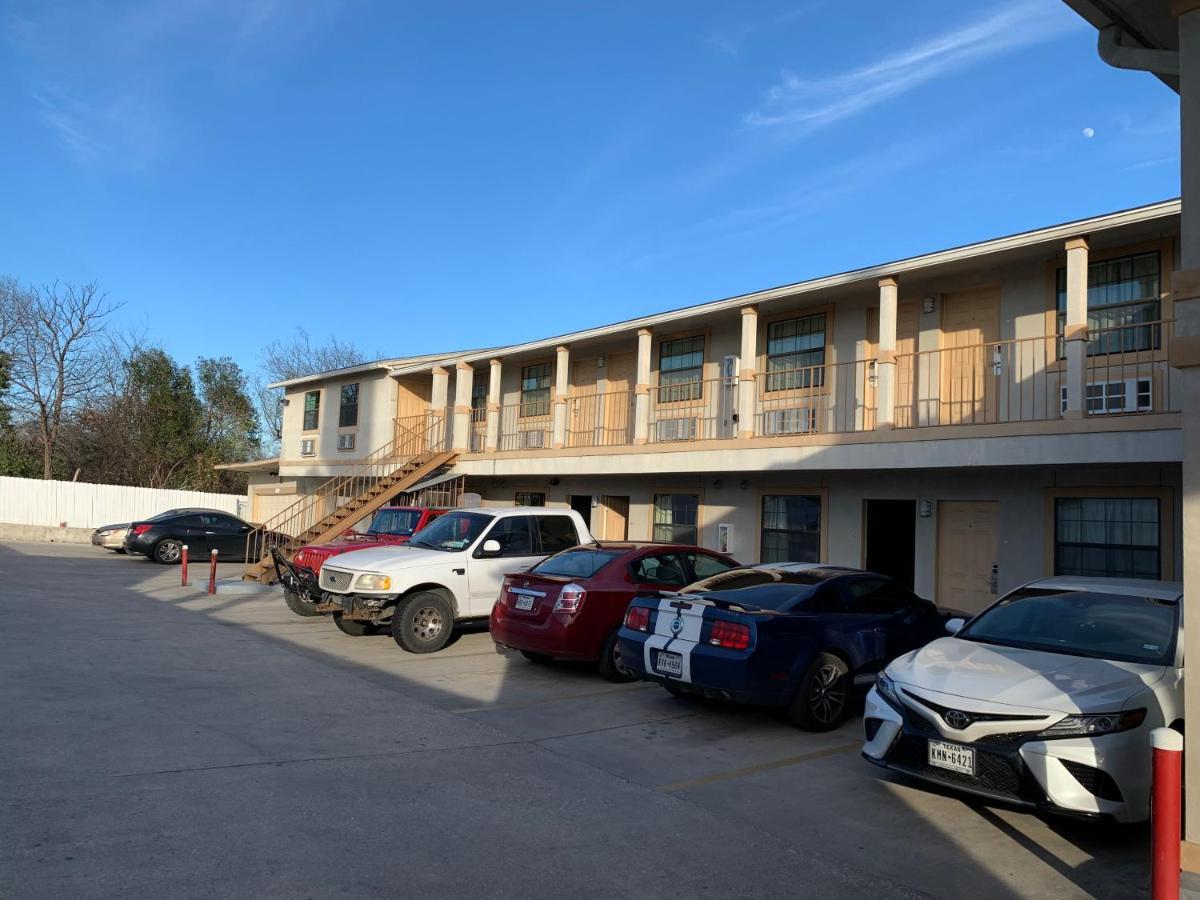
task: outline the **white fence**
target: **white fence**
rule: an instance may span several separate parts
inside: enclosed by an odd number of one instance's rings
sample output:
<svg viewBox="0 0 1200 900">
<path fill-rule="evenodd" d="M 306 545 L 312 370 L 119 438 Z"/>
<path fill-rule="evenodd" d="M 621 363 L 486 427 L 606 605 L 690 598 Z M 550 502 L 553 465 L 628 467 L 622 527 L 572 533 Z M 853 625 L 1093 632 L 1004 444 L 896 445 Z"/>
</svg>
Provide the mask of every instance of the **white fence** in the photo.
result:
<svg viewBox="0 0 1200 900">
<path fill-rule="evenodd" d="M 217 509 L 238 515 L 245 500 L 244 495 L 237 495 L 18 478 L 0 476 L 0 523 L 7 524 L 79 528 L 88 528 L 146 518 L 171 508 L 198 507 Z"/>
</svg>

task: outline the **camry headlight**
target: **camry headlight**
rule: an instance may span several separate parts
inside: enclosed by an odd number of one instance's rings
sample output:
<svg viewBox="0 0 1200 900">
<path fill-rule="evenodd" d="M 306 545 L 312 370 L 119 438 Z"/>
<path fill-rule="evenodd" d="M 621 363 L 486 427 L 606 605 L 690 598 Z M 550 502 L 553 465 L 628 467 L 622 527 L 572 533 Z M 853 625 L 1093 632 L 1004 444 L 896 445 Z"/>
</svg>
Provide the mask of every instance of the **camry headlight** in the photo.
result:
<svg viewBox="0 0 1200 900">
<path fill-rule="evenodd" d="M 355 584 L 356 589 L 374 591 L 388 591 L 391 587 L 391 580 L 389 576 L 378 574 L 364 574 L 357 577 Z"/>
<path fill-rule="evenodd" d="M 878 675 L 875 685 L 876 690 L 880 697 L 890 704 L 898 709 L 903 708 L 895 684 L 884 671 Z"/>
<path fill-rule="evenodd" d="M 1129 711 L 1086 715 L 1068 715 L 1040 733 L 1038 737 L 1043 739 L 1056 738 L 1097 736 L 1130 730 L 1137 727 L 1144 721 L 1147 710 L 1143 708 Z"/>
</svg>

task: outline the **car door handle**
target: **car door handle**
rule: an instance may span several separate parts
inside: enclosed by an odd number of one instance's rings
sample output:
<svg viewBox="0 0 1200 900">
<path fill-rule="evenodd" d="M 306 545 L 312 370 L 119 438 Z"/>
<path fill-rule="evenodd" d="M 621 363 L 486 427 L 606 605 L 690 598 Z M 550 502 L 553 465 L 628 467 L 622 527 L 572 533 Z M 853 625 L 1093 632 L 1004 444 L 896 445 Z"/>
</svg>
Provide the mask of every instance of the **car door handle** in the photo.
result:
<svg viewBox="0 0 1200 900">
<path fill-rule="evenodd" d="M 452 569 L 452 573 L 459 576 L 464 575 L 466 570 L 463 568 L 456 568 Z"/>
</svg>

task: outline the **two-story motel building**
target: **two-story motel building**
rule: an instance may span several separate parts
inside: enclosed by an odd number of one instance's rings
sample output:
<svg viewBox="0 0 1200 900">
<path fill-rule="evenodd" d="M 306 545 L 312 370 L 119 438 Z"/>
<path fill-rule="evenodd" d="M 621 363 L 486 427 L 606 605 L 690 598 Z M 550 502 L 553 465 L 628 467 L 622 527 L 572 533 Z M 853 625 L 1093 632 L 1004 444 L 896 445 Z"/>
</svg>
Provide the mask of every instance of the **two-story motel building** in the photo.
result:
<svg viewBox="0 0 1200 900">
<path fill-rule="evenodd" d="M 277 471 L 279 479 L 251 486 L 253 515 L 258 522 L 412 429 L 456 452 L 452 469 L 487 505 L 540 504 L 578 508 L 598 538 L 684 540 L 726 550 L 741 561 L 808 560 L 874 568 L 911 582 L 918 593 L 957 608 L 976 609 L 1023 580 L 1053 573 L 1181 578 L 1181 439 L 1177 375 L 1167 364 L 1173 324 L 1172 272 L 1177 268 L 1180 205 L 1172 200 L 582 331 L 489 350 L 387 360 L 286 382 L 281 458 L 245 468 Z"/>
</svg>

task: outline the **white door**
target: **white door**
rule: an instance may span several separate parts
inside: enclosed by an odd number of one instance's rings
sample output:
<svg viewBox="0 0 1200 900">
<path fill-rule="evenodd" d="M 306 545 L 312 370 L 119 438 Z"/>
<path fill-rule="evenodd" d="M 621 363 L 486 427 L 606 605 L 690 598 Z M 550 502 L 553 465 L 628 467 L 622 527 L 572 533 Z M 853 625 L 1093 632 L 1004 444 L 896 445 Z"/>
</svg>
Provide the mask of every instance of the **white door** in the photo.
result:
<svg viewBox="0 0 1200 900">
<path fill-rule="evenodd" d="M 468 616 L 487 616 L 499 594 L 504 575 L 525 571 L 544 557 L 536 552 L 537 544 L 530 516 L 508 516 L 496 520 L 479 542 L 468 563 L 469 597 L 470 609 L 459 612 Z M 489 539 L 500 543 L 500 553 L 496 556 L 481 557 L 482 547 Z"/>
</svg>

